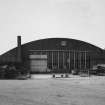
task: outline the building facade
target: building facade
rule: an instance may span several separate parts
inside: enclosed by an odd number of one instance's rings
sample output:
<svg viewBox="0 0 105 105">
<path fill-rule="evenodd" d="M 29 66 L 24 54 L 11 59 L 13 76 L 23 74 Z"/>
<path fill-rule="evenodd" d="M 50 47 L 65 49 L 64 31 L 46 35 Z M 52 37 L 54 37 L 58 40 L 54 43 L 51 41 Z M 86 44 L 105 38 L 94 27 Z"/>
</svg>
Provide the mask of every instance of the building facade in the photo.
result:
<svg viewBox="0 0 105 105">
<path fill-rule="evenodd" d="M 65 38 L 51 38 L 39 40 L 34 41 L 21 45 L 21 36 L 18 36 L 17 41 L 17 47 L 11 50 L 0 56 L 0 64 L 3 65 L 7 65 L 12 64 L 18 66 L 16 65 L 21 65 L 21 66 L 26 68 L 27 69 L 32 73 L 71 73 L 72 70 L 83 71 L 90 70 L 94 65 L 101 64 L 105 64 L 105 55 L 104 50 L 100 48 L 86 42 L 78 40 L 71 39 Z"/>
</svg>

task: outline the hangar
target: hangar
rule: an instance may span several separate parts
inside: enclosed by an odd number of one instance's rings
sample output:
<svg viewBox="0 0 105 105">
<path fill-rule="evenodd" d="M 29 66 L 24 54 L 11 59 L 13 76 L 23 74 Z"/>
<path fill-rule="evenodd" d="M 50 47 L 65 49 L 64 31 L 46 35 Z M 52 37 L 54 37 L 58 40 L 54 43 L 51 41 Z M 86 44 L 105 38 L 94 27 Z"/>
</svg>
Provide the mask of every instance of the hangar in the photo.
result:
<svg viewBox="0 0 105 105">
<path fill-rule="evenodd" d="M 73 39 L 65 38 L 51 38 L 38 40 L 34 41 L 21 45 L 21 36 L 18 36 L 17 39 L 17 47 L 5 53 L 0 56 L 0 65 L 13 65 L 23 67 L 27 69 L 30 73 L 71 73 L 72 70 L 82 71 L 86 71 L 87 73 L 94 65 L 101 64 L 105 64 L 105 54 L 104 50 L 98 47 L 83 41 Z"/>
</svg>

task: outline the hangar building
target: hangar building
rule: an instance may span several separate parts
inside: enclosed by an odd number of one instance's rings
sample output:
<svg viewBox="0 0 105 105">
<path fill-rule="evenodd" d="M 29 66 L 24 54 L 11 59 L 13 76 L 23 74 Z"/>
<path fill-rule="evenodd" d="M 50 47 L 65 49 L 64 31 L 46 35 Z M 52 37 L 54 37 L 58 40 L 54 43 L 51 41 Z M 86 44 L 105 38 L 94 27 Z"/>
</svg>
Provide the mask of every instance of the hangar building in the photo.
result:
<svg viewBox="0 0 105 105">
<path fill-rule="evenodd" d="M 38 40 L 34 41 L 21 45 L 21 36 L 18 36 L 17 39 L 17 47 L 5 53 L 0 56 L 0 65 L 8 65 L 12 64 L 16 66 L 17 65 L 21 65 L 21 67 L 25 67 L 27 69 L 32 73 L 71 73 L 71 70 L 75 70 L 75 69 L 79 71 L 84 70 L 88 70 L 94 66 L 94 65 L 101 64 L 105 64 L 105 54 L 104 50 L 98 47 L 83 41 L 73 39 L 65 38 L 51 38 Z"/>
</svg>

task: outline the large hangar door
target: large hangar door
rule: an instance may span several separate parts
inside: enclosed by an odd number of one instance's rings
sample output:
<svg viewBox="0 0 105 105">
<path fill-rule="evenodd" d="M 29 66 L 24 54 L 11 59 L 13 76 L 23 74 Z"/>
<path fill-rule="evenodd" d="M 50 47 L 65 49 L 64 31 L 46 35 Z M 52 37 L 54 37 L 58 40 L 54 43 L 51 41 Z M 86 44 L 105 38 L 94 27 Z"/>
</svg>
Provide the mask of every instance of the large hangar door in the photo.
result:
<svg viewBox="0 0 105 105">
<path fill-rule="evenodd" d="M 31 72 L 35 73 L 36 72 L 46 72 L 47 70 L 47 55 L 30 55 L 30 66 Z"/>
</svg>

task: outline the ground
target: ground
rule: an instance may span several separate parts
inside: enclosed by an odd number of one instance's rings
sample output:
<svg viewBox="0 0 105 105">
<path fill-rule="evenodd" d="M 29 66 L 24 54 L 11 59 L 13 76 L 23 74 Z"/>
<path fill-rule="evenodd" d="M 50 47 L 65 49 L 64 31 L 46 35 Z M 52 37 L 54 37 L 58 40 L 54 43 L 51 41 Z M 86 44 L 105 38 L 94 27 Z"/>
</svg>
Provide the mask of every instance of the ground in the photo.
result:
<svg viewBox="0 0 105 105">
<path fill-rule="evenodd" d="M 76 76 L 78 77 L 63 78 L 65 79 L 59 78 L 55 78 L 57 79 L 51 78 L 39 78 L 28 80 L 0 80 L 0 105 L 105 105 L 105 77 L 97 76 L 86 77 L 82 77 Z"/>
</svg>

